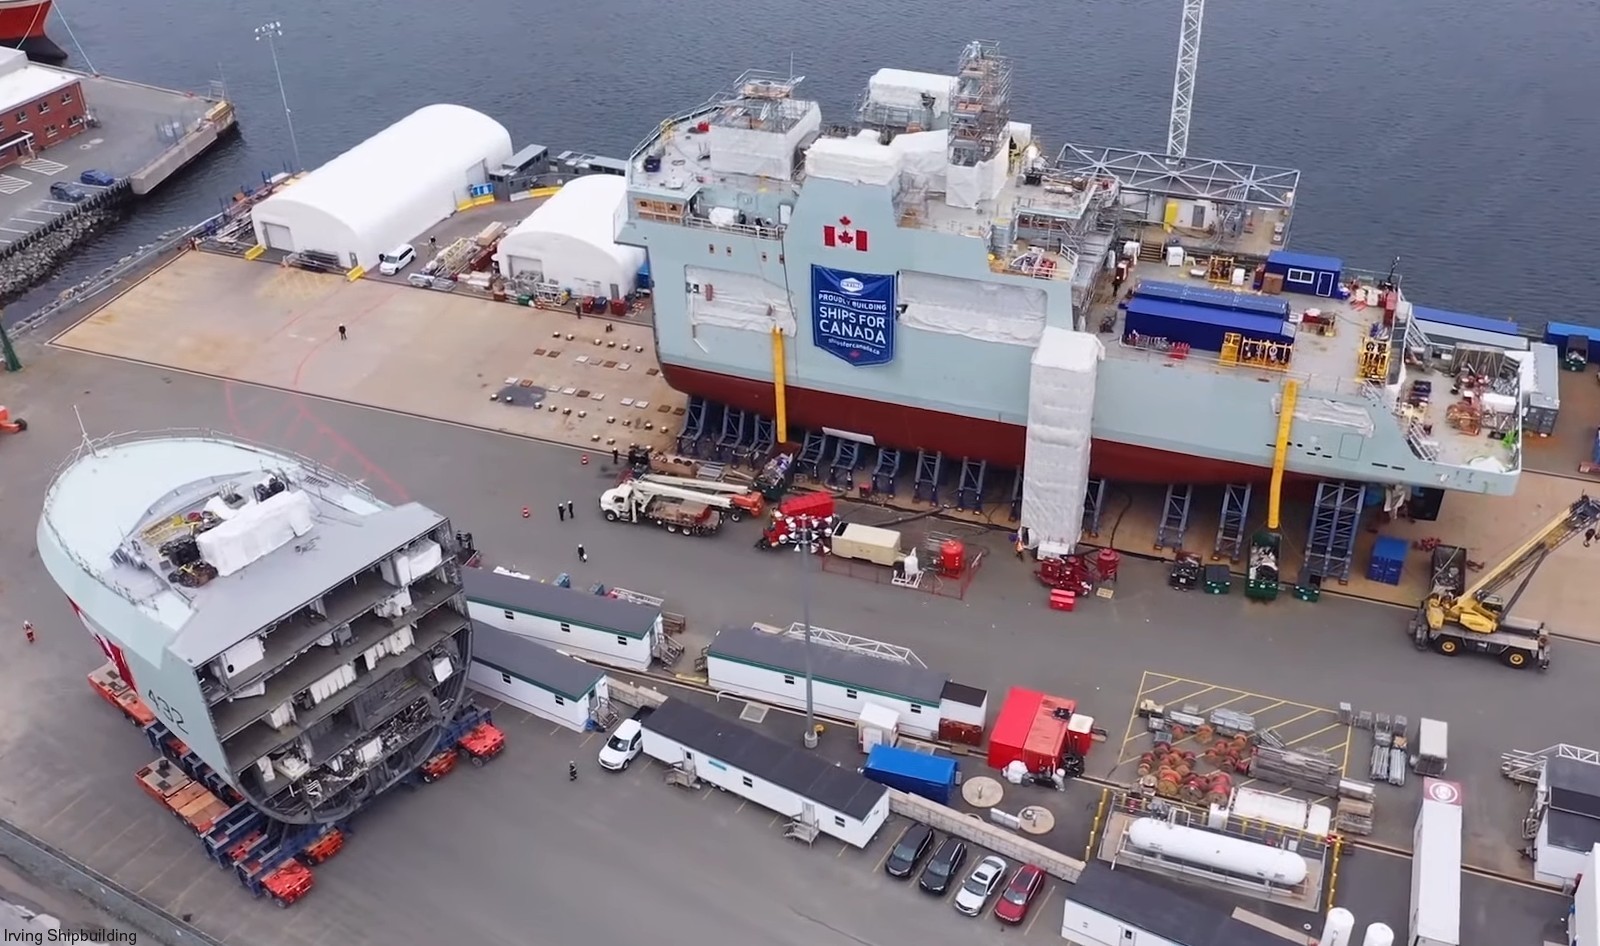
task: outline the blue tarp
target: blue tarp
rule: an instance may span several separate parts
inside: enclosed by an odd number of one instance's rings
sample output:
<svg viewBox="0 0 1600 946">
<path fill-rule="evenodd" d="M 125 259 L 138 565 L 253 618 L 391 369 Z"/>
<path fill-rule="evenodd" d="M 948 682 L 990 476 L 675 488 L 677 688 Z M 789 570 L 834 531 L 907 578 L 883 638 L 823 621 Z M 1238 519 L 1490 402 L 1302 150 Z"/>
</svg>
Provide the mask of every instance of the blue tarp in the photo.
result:
<svg viewBox="0 0 1600 946">
<path fill-rule="evenodd" d="M 941 804 L 947 803 L 956 781 L 957 763 L 952 759 L 880 744 L 872 749 L 861 774 L 874 782 L 924 797 Z"/>
<path fill-rule="evenodd" d="M 1519 329 L 1515 321 L 1428 308 L 1414 305 L 1412 311 L 1413 319 L 1492 333 L 1519 336 Z"/>
<path fill-rule="evenodd" d="M 1342 273 L 1344 263 L 1339 258 L 1282 250 L 1270 252 L 1267 261 L 1269 267 L 1293 268 Z"/>
<path fill-rule="evenodd" d="M 1545 343 L 1554 345 L 1560 348 L 1564 348 L 1570 338 L 1577 337 L 1585 339 L 1591 344 L 1591 348 L 1600 344 L 1600 329 L 1574 324 L 1550 321 L 1546 325 L 1544 335 Z"/>
<path fill-rule="evenodd" d="M 1133 296 L 1155 299 L 1287 319 L 1290 313 L 1289 303 L 1283 299 L 1211 287 L 1165 282 L 1141 281 L 1134 291 Z"/>
</svg>

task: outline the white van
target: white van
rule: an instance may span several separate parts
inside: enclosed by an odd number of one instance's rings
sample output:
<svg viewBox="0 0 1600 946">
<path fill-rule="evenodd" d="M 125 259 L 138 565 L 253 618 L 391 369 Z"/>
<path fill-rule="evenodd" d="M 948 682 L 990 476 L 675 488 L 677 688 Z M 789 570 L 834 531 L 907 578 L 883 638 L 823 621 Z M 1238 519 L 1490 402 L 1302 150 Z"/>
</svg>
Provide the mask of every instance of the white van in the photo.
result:
<svg viewBox="0 0 1600 946">
<path fill-rule="evenodd" d="M 414 261 L 416 255 L 414 247 L 408 243 L 400 246 L 379 256 L 380 263 L 379 270 L 382 275 L 389 276 L 395 275 L 402 271 Z"/>
<path fill-rule="evenodd" d="M 642 727 L 638 718 L 631 718 L 621 723 L 600 750 L 597 763 L 603 768 L 612 771 L 624 771 L 642 751 Z"/>
</svg>

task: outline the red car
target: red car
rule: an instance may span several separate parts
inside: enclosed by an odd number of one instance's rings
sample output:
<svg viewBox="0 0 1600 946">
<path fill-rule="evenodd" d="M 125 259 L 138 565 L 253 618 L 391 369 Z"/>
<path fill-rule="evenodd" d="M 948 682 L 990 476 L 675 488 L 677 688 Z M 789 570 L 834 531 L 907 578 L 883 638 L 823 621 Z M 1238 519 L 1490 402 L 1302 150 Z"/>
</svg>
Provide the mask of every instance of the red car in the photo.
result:
<svg viewBox="0 0 1600 946">
<path fill-rule="evenodd" d="M 993 911 L 995 917 L 1002 922 L 1010 924 L 1021 924 L 1026 917 L 1031 904 L 1043 886 L 1045 874 L 1041 868 L 1033 865 L 1026 865 L 1019 868 L 1013 876 L 996 902 Z"/>
</svg>

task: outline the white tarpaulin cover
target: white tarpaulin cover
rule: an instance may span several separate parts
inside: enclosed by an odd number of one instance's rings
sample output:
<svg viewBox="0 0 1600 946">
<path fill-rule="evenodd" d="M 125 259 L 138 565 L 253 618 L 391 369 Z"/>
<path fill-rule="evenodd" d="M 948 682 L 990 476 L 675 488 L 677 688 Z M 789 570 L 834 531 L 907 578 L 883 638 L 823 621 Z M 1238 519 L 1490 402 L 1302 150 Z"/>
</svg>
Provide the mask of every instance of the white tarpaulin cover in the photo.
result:
<svg viewBox="0 0 1600 946">
<path fill-rule="evenodd" d="M 1081 535 L 1091 451 L 1091 430 L 1098 365 L 1104 357 L 1104 347 L 1096 335 L 1054 327 L 1046 328 L 1032 358 L 1031 366 L 1021 525 L 1029 531 L 1029 540 L 1043 556 L 1058 556 L 1072 553 Z"/>
<path fill-rule="evenodd" d="M 946 173 L 946 202 L 949 206 L 964 209 L 976 208 L 983 202 L 995 199 L 1004 188 L 1009 174 L 1008 155 L 1004 151 L 994 158 L 981 162 L 974 167 L 950 166 Z"/>
<path fill-rule="evenodd" d="M 785 287 L 755 275 L 690 266 L 685 268 L 686 288 L 691 326 L 705 325 L 767 333 L 775 326 L 789 336 L 795 335 L 797 327 L 793 310 L 788 302 Z"/>
<path fill-rule="evenodd" d="M 1045 329 L 1048 296 L 1044 290 L 1036 287 L 988 282 L 914 271 L 905 271 L 900 274 L 898 297 L 904 309 L 898 323 L 902 327 L 970 337 L 985 341 L 1035 346 Z"/>
<path fill-rule="evenodd" d="M 953 76 L 885 68 L 878 70 L 868 81 L 868 98 L 870 102 L 892 108 L 898 108 L 920 113 L 924 107 L 922 98 L 925 94 L 934 97 L 934 115 L 948 115 L 954 80 Z"/>
<path fill-rule="evenodd" d="M 709 150 L 709 167 L 713 173 L 728 175 L 747 175 L 785 180 L 792 178 L 795 151 L 803 140 L 821 127 L 820 107 L 808 101 L 803 112 L 787 132 L 779 132 L 713 123 L 704 137 Z"/>
<path fill-rule="evenodd" d="M 315 520 L 315 508 L 309 497 L 300 491 L 286 490 L 260 502 L 246 506 L 229 519 L 198 536 L 197 543 L 203 559 L 217 569 L 219 576 L 228 576 L 312 530 Z"/>
<path fill-rule="evenodd" d="M 899 158 L 891 147 L 881 144 L 877 132 L 864 130 L 849 138 L 820 138 L 807 149 L 807 173 L 809 177 L 841 181 L 846 183 L 882 186 L 892 183 L 900 172 Z"/>
<path fill-rule="evenodd" d="M 925 188 L 931 192 L 944 192 L 946 181 L 948 132 L 944 130 L 902 134 L 895 137 L 889 147 L 896 155 L 902 175 L 908 185 Z"/>
</svg>

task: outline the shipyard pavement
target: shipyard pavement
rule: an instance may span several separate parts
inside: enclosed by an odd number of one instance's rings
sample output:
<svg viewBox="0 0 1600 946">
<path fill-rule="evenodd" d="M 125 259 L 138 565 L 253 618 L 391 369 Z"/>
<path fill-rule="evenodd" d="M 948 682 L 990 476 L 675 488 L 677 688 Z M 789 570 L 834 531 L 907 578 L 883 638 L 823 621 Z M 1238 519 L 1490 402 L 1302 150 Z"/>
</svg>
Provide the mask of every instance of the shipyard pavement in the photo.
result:
<svg viewBox="0 0 1600 946">
<path fill-rule="evenodd" d="M 898 941 L 925 921 L 916 913 L 892 934 L 875 925 L 882 905 L 847 879 L 797 879 L 795 852 L 771 838 L 731 841 L 724 820 L 678 818 L 673 793 L 658 785 L 616 810 L 579 808 L 564 795 L 566 749 L 545 757 L 539 728 L 514 728 L 504 767 L 462 772 L 460 787 L 395 797 L 322 875 L 319 891 L 288 915 L 252 901 L 133 785 L 132 771 L 152 756 L 137 734 L 90 692 L 82 677 L 101 657 L 37 562 L 32 528 L 50 474 L 81 439 L 78 416 L 91 434 L 184 427 L 220 428 L 313 456 L 365 480 L 388 498 L 424 500 L 473 533 L 490 561 L 542 576 L 571 570 L 578 585 L 605 582 L 663 595 L 690 619 L 691 651 L 723 622 L 792 622 L 800 617 L 799 555 L 755 554 L 749 525 L 706 540 L 602 521 L 590 511 L 612 472 L 571 452 L 510 437 L 48 349 L 24 340 L 25 372 L 5 377 L 7 404 L 30 419 L 29 432 L 0 442 L 0 488 L 11 527 L 0 533 L 0 628 L 10 684 L 0 695 L 0 810 L 27 828 L 220 936 L 272 946 L 449 931 L 473 942 L 524 942 L 530 916 L 567 911 L 578 885 L 591 903 L 611 877 L 641 884 L 644 909 L 605 911 L 606 936 L 686 943 L 704 936 L 698 912 L 750 933 L 798 900 L 822 903 L 812 917 L 861 917 L 838 928 L 873 942 Z M 1130 563 L 1113 601 L 1092 600 L 1074 615 L 1048 611 L 1041 590 L 1022 564 L 994 555 L 962 602 L 826 574 L 814 575 L 814 623 L 910 646 L 930 665 L 990 691 L 995 708 L 1009 685 L 1031 686 L 1075 698 L 1114 733 L 1124 729 L 1142 674 L 1158 672 L 1330 707 L 1344 700 L 1366 710 L 1442 718 L 1452 723 L 1451 776 L 1466 782 L 1468 862 L 1525 876 L 1515 837 L 1527 801 L 1495 774 L 1499 752 L 1588 740 L 1589 683 L 1600 670 L 1600 648 L 1562 641 L 1549 674 L 1515 673 L 1489 660 L 1450 660 L 1413 651 L 1402 635 L 1403 611 L 1347 600 L 1250 606 L 1239 597 L 1184 595 L 1165 589 L 1158 566 Z M 1407 848 L 1417 793 L 1380 788 L 1379 840 Z M 555 523 L 551 506 L 567 499 L 578 504 L 576 522 Z M 1119 760 L 1110 750 L 1091 758 L 1091 774 L 1107 774 Z M 1362 860 L 1387 864 L 1382 855 L 1358 855 L 1345 881 L 1356 885 Z M 40 627 L 40 641 L 29 647 L 20 636 L 24 618 Z M 497 786 L 483 797 L 449 801 L 479 784 Z M 592 553 L 584 566 L 572 560 L 579 541 Z M 816 885 L 790 899 L 783 883 Z M 763 902 L 751 877 L 776 892 Z M 750 898 L 712 897 L 719 886 Z"/>
</svg>

